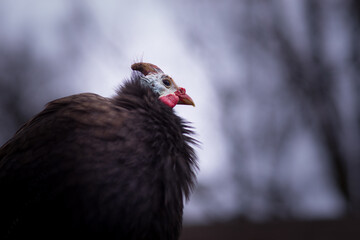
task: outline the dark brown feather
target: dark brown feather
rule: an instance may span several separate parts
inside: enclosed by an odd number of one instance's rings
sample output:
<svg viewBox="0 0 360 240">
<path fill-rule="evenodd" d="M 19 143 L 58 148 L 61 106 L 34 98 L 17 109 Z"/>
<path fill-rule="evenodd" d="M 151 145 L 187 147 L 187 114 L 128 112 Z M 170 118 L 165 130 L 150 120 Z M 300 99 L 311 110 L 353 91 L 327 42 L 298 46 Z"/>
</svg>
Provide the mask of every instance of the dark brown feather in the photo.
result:
<svg viewBox="0 0 360 240">
<path fill-rule="evenodd" d="M 174 114 L 173 110 L 159 101 L 157 96 L 148 88 L 139 83 L 139 75 L 134 75 L 132 79 L 126 82 L 114 98 L 106 98 L 93 94 L 81 94 L 63 98 L 50 102 L 44 110 L 24 125 L 0 150 L 0 239 L 23 239 L 27 238 L 44 239 L 64 238 L 99 239 L 178 239 L 182 223 L 183 197 L 188 198 L 195 182 L 196 158 L 192 145 L 197 143 L 191 136 L 193 132 L 182 119 Z"/>
</svg>

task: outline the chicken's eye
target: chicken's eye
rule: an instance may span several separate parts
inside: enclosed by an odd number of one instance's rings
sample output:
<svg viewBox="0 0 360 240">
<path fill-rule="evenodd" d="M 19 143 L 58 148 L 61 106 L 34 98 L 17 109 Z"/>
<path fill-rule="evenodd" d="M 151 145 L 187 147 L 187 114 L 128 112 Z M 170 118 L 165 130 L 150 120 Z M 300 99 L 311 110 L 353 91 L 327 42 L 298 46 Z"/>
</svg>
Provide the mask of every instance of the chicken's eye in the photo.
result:
<svg viewBox="0 0 360 240">
<path fill-rule="evenodd" d="M 171 83 L 168 79 L 164 79 L 163 81 L 162 79 L 163 84 L 167 87 L 168 87 L 172 84 Z"/>
</svg>

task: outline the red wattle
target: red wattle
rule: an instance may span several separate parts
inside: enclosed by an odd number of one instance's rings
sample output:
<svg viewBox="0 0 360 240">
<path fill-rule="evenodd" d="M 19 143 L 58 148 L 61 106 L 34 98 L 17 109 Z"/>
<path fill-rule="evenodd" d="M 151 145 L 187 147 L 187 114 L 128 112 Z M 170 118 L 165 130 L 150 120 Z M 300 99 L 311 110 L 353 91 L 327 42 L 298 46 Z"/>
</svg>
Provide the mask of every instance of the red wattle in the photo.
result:
<svg viewBox="0 0 360 240">
<path fill-rule="evenodd" d="M 179 102 L 179 97 L 173 94 L 169 94 L 165 96 L 161 96 L 159 99 L 165 104 L 172 108 Z"/>
</svg>

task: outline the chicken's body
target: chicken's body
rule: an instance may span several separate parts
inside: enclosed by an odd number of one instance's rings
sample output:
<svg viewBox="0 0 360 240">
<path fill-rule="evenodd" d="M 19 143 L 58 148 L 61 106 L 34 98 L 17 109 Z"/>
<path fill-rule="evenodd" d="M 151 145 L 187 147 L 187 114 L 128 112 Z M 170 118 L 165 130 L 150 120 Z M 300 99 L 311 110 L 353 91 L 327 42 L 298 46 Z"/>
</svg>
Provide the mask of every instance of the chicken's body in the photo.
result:
<svg viewBox="0 0 360 240">
<path fill-rule="evenodd" d="M 182 223 L 183 196 L 188 197 L 195 180 L 194 169 L 196 168 L 195 155 L 191 145 L 195 141 L 188 135 L 192 133 L 180 118 L 174 114 L 172 109 L 159 100 L 159 96 L 139 82 L 140 76 L 136 75 L 125 84 L 114 98 L 106 98 L 93 94 L 80 94 L 56 100 L 48 104 L 45 109 L 22 127 L 0 150 L 0 239 L 55 239 L 75 238 L 83 239 L 178 239 Z"/>
</svg>

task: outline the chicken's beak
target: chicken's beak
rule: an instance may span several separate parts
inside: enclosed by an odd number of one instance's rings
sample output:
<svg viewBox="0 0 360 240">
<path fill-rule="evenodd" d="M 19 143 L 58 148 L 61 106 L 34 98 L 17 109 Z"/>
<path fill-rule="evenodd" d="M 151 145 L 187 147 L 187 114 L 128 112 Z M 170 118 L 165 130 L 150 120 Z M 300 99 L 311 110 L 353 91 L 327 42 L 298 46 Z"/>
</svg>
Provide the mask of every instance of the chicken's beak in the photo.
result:
<svg viewBox="0 0 360 240">
<path fill-rule="evenodd" d="M 195 103 L 194 102 L 190 96 L 186 94 L 186 90 L 183 88 L 179 88 L 175 93 L 179 98 L 178 104 L 187 105 L 191 105 L 195 107 Z"/>
<path fill-rule="evenodd" d="M 189 105 L 191 105 L 195 107 L 195 104 L 191 98 L 191 97 L 186 94 L 182 95 L 184 96 L 179 96 L 179 100 L 178 104 Z"/>
</svg>

